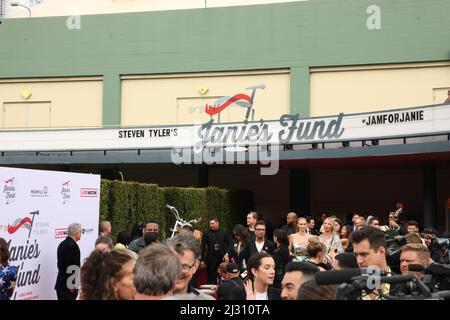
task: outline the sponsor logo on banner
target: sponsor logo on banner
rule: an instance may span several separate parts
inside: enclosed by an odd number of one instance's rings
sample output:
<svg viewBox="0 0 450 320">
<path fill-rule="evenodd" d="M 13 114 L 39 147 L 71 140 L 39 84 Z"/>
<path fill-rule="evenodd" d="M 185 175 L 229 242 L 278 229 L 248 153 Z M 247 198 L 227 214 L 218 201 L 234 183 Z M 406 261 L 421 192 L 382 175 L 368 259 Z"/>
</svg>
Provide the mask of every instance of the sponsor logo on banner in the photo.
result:
<svg viewBox="0 0 450 320">
<path fill-rule="evenodd" d="M 18 289 L 26 287 L 38 285 L 41 279 L 40 270 L 41 263 L 33 263 L 32 260 L 37 260 L 41 253 L 38 240 L 36 238 L 32 239 L 30 234 L 36 234 L 37 226 L 39 229 L 39 234 L 48 232 L 47 231 L 49 224 L 45 222 L 36 222 L 35 217 L 40 215 L 39 210 L 28 213 L 32 217 L 18 217 L 13 223 L 8 225 L 7 232 L 12 235 L 7 244 L 10 254 L 10 261 L 17 269 L 16 290 L 12 299 L 20 298 L 21 299 L 39 299 L 39 296 L 30 291 L 17 295 Z M 26 240 L 18 244 L 13 244 L 12 242 L 16 237 L 17 234 L 22 232 L 22 230 L 28 231 Z"/>
<path fill-rule="evenodd" d="M 47 197 L 49 196 L 48 191 L 48 186 L 44 186 L 40 189 L 32 189 L 30 192 L 30 196 L 33 197 Z"/>
<path fill-rule="evenodd" d="M 67 237 L 68 232 L 68 228 L 67 227 L 65 228 L 59 228 L 55 229 L 55 239 L 63 238 Z"/>
<path fill-rule="evenodd" d="M 54 238 L 56 239 L 65 238 L 68 236 L 68 228 L 66 227 L 64 228 L 56 228 L 55 230 L 55 234 Z M 82 228 L 82 234 L 92 234 L 94 230 L 93 228 Z"/>
<path fill-rule="evenodd" d="M 16 184 L 15 177 L 12 177 L 8 179 L 3 181 L 3 194 L 5 198 L 5 203 L 8 204 L 12 203 L 15 201 L 16 195 Z"/>
<path fill-rule="evenodd" d="M 61 191 L 62 203 L 65 204 L 69 203 L 71 195 L 70 182 L 70 180 L 67 180 L 62 183 Z"/>
<path fill-rule="evenodd" d="M 28 236 L 29 238 L 34 225 L 34 223 L 35 215 L 39 215 L 39 210 L 33 212 L 29 212 L 32 217 L 33 218 L 27 217 L 21 218 L 17 218 L 12 224 L 8 224 L 7 228 L 7 232 L 10 234 L 14 234 L 20 229 L 24 229 L 29 231 Z M 48 228 L 48 223 L 47 226 Z"/>
<path fill-rule="evenodd" d="M 20 228 L 31 231 L 32 227 L 32 220 L 28 217 L 24 217 L 26 218 L 17 218 L 13 223 L 8 225 L 8 229 L 7 230 L 9 234 L 13 234 L 17 232 Z"/>
<path fill-rule="evenodd" d="M 80 191 L 80 197 L 98 197 L 99 194 L 98 189 L 94 188 L 81 188 Z"/>
</svg>

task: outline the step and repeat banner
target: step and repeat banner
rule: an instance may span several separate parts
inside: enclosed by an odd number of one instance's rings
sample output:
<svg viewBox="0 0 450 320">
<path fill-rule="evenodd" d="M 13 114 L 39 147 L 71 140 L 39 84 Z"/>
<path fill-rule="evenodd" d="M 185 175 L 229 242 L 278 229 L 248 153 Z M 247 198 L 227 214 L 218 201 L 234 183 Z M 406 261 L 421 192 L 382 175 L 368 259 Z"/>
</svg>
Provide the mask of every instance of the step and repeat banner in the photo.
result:
<svg viewBox="0 0 450 320">
<path fill-rule="evenodd" d="M 11 255 L 9 263 L 18 269 L 18 274 L 15 291 L 11 299 L 19 300 L 56 299 L 56 294 L 54 287 L 57 275 L 57 247 L 67 236 L 67 228 L 72 223 L 81 223 L 83 231 L 81 240 L 77 242 L 81 253 L 81 262 L 87 257 L 94 248 L 95 241 L 98 236 L 100 190 L 100 175 L 10 168 L 0 167 L 0 180 L 2 191 L 0 195 L 0 237 L 6 240 Z"/>
</svg>

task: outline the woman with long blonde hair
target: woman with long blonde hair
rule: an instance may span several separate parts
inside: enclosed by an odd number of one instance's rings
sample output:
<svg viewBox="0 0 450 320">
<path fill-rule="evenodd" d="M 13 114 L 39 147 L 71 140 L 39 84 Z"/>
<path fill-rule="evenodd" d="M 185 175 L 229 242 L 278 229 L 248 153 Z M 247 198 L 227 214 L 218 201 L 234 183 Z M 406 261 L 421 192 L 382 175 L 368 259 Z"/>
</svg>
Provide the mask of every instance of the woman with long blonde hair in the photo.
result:
<svg viewBox="0 0 450 320">
<path fill-rule="evenodd" d="M 308 259 L 308 250 L 307 252 L 308 241 L 311 236 L 307 232 L 307 222 L 304 217 L 300 217 L 297 221 L 297 226 L 298 232 L 290 235 L 289 238 L 289 249 L 293 257 L 293 261 L 302 261 Z"/>
<path fill-rule="evenodd" d="M 329 263 L 332 263 L 332 259 L 339 253 L 343 252 L 342 244 L 339 235 L 335 234 L 334 230 L 335 222 L 330 218 L 325 218 L 323 225 L 323 233 L 319 236 L 320 242 L 324 244 L 326 248 L 326 254 L 328 259 L 330 260 Z"/>
</svg>

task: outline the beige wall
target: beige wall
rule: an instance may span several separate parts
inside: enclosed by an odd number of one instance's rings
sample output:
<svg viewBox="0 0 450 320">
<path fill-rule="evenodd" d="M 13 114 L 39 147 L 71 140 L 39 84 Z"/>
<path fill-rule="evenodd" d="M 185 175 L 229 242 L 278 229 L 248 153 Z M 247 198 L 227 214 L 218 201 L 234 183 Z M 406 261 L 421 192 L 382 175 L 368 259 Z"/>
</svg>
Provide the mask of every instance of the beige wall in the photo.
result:
<svg viewBox="0 0 450 320">
<path fill-rule="evenodd" d="M 177 10 L 199 8 L 205 8 L 205 0 L 107 0 L 45 0 L 39 5 L 31 7 L 32 17 L 59 16 L 64 16 L 74 14 L 74 12 L 78 12 L 83 15 L 94 14 L 105 14 L 129 12 L 152 11 Z M 309 0 L 207 0 L 206 4 L 208 8 L 215 7 L 220 7 L 246 5 L 277 3 L 304 1 Z M 28 17 L 28 11 L 20 7 L 12 7 L 5 5 L 6 13 L 8 18 Z M 8 4 L 14 0 L 6 0 Z M 21 4 L 29 5 L 28 1 Z"/>
<path fill-rule="evenodd" d="M 284 113 L 289 113 L 290 107 L 290 76 L 288 71 L 280 71 L 269 73 L 257 72 L 251 73 L 195 74 L 184 76 L 136 78 L 126 76 L 122 80 L 122 125 L 155 125 L 203 123 L 210 118 L 204 111 L 206 103 L 213 104 L 219 97 L 230 96 L 240 93 L 251 95 L 251 90 L 246 90 L 247 87 L 263 83 L 267 88 L 257 90 L 254 101 L 254 119 L 258 120 L 262 118 L 266 120 L 277 119 Z M 240 107 L 233 106 L 225 109 L 220 116 L 220 122 L 243 121 L 247 109 Z M 202 86 L 208 88 L 208 92 L 204 95 L 200 94 L 198 89 Z"/>
<path fill-rule="evenodd" d="M 311 116 L 319 116 L 335 114 L 341 112 L 348 113 L 367 112 L 381 110 L 442 103 L 447 96 L 447 91 L 450 87 L 450 63 L 437 63 L 435 64 L 417 64 L 377 66 L 354 68 L 319 68 L 311 70 L 310 108 Z"/>
<path fill-rule="evenodd" d="M 2 108 L 0 111 L 0 124 L 3 129 L 14 127 L 18 128 L 45 127 L 98 127 L 102 126 L 102 115 L 103 87 L 101 78 L 72 78 L 66 79 L 0 80 L 0 105 Z M 32 93 L 31 97 L 26 99 L 21 95 L 25 89 Z"/>
</svg>

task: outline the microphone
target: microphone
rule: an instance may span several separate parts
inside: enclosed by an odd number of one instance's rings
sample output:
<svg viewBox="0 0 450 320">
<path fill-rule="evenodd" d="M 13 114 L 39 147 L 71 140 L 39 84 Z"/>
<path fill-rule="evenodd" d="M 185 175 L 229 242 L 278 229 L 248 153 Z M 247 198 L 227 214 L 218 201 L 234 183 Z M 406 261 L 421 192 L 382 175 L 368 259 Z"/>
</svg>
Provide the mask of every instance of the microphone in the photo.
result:
<svg viewBox="0 0 450 320">
<path fill-rule="evenodd" d="M 351 269 L 344 269 L 340 270 L 332 271 L 319 272 L 315 274 L 315 280 L 318 285 L 338 285 L 344 283 L 350 283 L 354 280 L 363 280 L 367 281 L 371 275 L 367 273 L 367 269 L 349 268 Z M 374 275 L 371 276 L 380 283 L 386 283 L 390 284 L 405 283 L 417 279 L 417 277 L 413 275 L 402 275 L 384 276 L 387 274 L 383 271 L 378 278 Z M 359 279 L 353 279 L 358 277 L 362 277 Z"/>
<path fill-rule="evenodd" d="M 357 268 L 348 268 L 346 269 L 329 271 L 319 272 L 315 273 L 315 280 L 318 285 L 329 285 L 345 283 L 350 283 L 352 280 L 352 278 L 363 276 L 369 276 L 370 274 L 368 273 L 366 268 L 361 269 Z M 383 270 L 380 274 L 380 276 L 387 275 Z"/>
<path fill-rule="evenodd" d="M 406 275 L 401 275 L 385 276 L 381 276 L 380 279 L 380 283 L 385 283 L 392 284 L 403 283 L 407 282 L 412 281 L 415 279 L 417 279 L 417 277 L 413 275 L 408 274 Z"/>
<path fill-rule="evenodd" d="M 419 264 L 410 264 L 408 265 L 408 269 L 409 271 L 418 272 L 424 272 L 425 270 L 424 266 Z"/>
<path fill-rule="evenodd" d="M 362 275 L 362 270 L 357 268 L 350 268 L 346 269 L 330 271 L 318 272 L 314 275 L 316 283 L 319 285 L 329 285 L 340 284 L 346 282 L 350 282 L 352 278 Z"/>
</svg>

